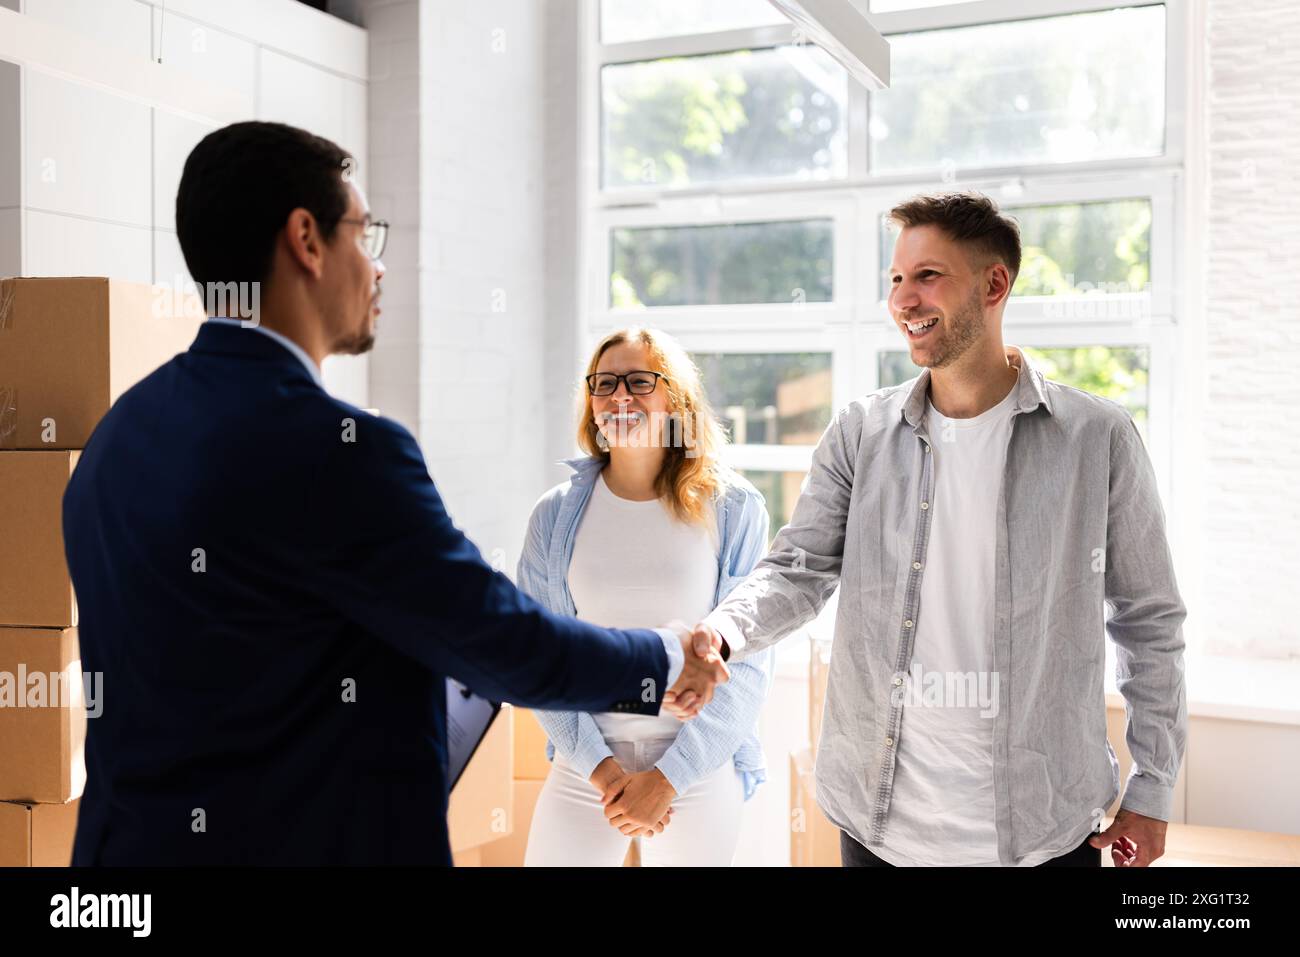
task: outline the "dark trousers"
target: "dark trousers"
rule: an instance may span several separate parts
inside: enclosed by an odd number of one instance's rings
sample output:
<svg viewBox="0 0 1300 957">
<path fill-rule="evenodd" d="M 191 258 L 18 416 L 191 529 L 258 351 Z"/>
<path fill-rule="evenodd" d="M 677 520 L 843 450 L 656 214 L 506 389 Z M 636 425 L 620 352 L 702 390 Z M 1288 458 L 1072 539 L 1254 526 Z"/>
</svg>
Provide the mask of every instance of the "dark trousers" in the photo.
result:
<svg viewBox="0 0 1300 957">
<path fill-rule="evenodd" d="M 842 866 L 848 867 L 867 866 L 886 867 L 893 866 L 875 855 L 841 829 L 840 839 Z M 1101 849 L 1093 847 L 1088 843 L 1091 834 L 1079 846 L 1061 855 L 1041 863 L 1039 867 L 1051 866 L 1100 867 L 1102 862 Z"/>
</svg>

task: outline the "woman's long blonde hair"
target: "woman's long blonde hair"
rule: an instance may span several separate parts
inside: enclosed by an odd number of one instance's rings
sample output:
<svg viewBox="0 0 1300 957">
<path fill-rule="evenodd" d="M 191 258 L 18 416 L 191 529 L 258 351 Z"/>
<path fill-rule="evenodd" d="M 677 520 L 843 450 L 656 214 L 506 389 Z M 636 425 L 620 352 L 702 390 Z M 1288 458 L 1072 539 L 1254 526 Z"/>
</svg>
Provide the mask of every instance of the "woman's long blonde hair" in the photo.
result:
<svg viewBox="0 0 1300 957">
<path fill-rule="evenodd" d="M 585 377 L 596 372 L 603 353 L 616 345 L 631 343 L 645 346 L 650 357 L 650 370 L 663 374 L 670 407 L 668 428 L 677 432 L 666 443 L 664 462 L 655 482 L 655 490 L 680 521 L 697 524 L 708 523 L 713 519 L 712 500 L 722 492 L 728 470 L 718 459 L 727 439 L 707 401 L 698 369 L 687 353 L 672 337 L 657 329 L 635 326 L 610 333 L 599 342 L 589 360 L 581 390 L 582 402 L 577 437 L 581 449 L 608 464 L 610 456 L 608 447 L 602 444 L 585 383 Z"/>
</svg>

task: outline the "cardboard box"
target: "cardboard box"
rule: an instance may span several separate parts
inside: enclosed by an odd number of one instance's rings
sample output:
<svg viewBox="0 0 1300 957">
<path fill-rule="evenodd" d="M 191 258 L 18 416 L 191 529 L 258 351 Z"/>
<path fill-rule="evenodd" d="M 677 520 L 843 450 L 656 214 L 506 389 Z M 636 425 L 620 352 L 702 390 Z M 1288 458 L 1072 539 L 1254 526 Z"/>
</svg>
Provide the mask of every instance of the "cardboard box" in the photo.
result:
<svg viewBox="0 0 1300 957">
<path fill-rule="evenodd" d="M 497 841 L 512 833 L 513 782 L 512 777 L 514 708 L 504 703 L 501 710 L 451 793 L 448 811 L 448 828 L 453 855 L 488 842 Z"/>
<path fill-rule="evenodd" d="M 79 804 L 79 800 L 68 804 L 56 805 L 30 805 L 19 803 L 0 803 L 0 867 L 68 867 L 71 861 Z"/>
<path fill-rule="evenodd" d="M 810 651 L 809 682 L 809 742 L 814 756 L 819 746 L 821 726 L 824 712 L 832 642 L 824 639 L 811 638 L 809 643 Z"/>
<path fill-rule="evenodd" d="M 0 800 L 42 804 L 63 804 L 82 795 L 86 776 L 84 758 L 87 712 L 76 629 L 46 629 L 0 628 Z M 100 693 L 97 680 L 91 690 L 95 697 Z"/>
<path fill-rule="evenodd" d="M 0 625 L 66 628 L 77 624 L 76 604 L 64 551 L 62 520 L 62 498 L 80 453 L 73 451 L 0 451 Z"/>
<path fill-rule="evenodd" d="M 488 867 L 523 867 L 533 812 L 545 781 L 532 779 L 515 779 L 511 809 L 511 829 L 509 835 L 499 840 L 482 845 L 480 865 Z"/>
<path fill-rule="evenodd" d="M 795 867 L 841 867 L 839 829 L 828 820 L 818 806 L 815 799 L 814 758 L 811 748 L 790 753 L 791 825 L 791 865 Z"/>
<path fill-rule="evenodd" d="M 515 780 L 545 780 L 550 771 L 551 763 L 546 757 L 547 737 L 534 712 L 526 709 L 515 709 L 514 776 Z"/>
<path fill-rule="evenodd" d="M 83 449 L 93 429 L 111 405 L 125 390 L 175 355 L 189 348 L 205 315 L 200 300 L 163 286 L 151 286 L 91 277 L 85 278 L 21 278 L 0 280 L 0 449 Z"/>
</svg>

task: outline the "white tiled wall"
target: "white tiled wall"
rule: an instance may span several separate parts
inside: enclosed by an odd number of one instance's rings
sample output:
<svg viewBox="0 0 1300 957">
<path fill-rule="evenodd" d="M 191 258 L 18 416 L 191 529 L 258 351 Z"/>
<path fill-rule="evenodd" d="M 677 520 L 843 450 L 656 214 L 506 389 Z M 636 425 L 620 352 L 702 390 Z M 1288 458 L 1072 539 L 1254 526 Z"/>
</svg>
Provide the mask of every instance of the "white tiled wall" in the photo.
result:
<svg viewBox="0 0 1300 957">
<path fill-rule="evenodd" d="M 24 70 L 23 111 L 24 201 L 26 208 L 148 228 L 152 226 L 150 141 L 151 107 L 33 69 Z M 57 263 L 54 250 L 41 250 L 42 257 Z"/>
<path fill-rule="evenodd" d="M 29 208 L 23 211 L 24 221 L 23 244 L 26 258 L 24 274 L 34 276 L 69 275 L 75 276 L 104 275 L 134 282 L 152 282 L 151 257 L 151 232 L 146 226 L 126 225 L 69 215 L 62 215 Z"/>
<path fill-rule="evenodd" d="M 164 105 L 42 70 L 40 64 L 0 64 L 0 274 L 103 275 L 139 281 L 171 282 L 188 276 L 174 230 L 175 194 L 187 153 L 207 132 L 235 119 L 271 119 L 297 125 L 334 140 L 360 159 L 359 181 L 364 185 L 368 172 L 366 121 L 366 39 L 364 30 L 290 0 L 171 0 L 164 6 L 141 0 L 3 0 L 6 7 L 92 40 L 105 49 L 141 59 L 162 57 L 165 66 L 180 69 L 230 93 L 236 115 L 221 117 L 184 114 L 185 106 Z M 330 359 L 326 367 L 326 387 L 355 403 L 368 405 L 368 357 Z"/>
<path fill-rule="evenodd" d="M 164 14 L 160 7 L 152 8 L 154 57 L 161 55 L 164 62 L 178 67 L 208 82 L 237 90 L 248 117 L 255 116 L 257 97 L 257 45 L 253 41 L 214 27 L 211 24 L 180 15 L 171 3 Z"/>
<path fill-rule="evenodd" d="M 153 198 L 153 224 L 155 228 L 175 231 L 175 201 L 185 161 L 191 151 L 203 137 L 216 128 L 217 124 L 182 116 L 163 109 L 154 109 L 153 114 L 153 174 L 152 178 Z"/>
<path fill-rule="evenodd" d="M 150 8 L 137 0 L 21 0 L 21 12 L 92 37 L 98 42 L 137 56 L 150 56 Z"/>
</svg>

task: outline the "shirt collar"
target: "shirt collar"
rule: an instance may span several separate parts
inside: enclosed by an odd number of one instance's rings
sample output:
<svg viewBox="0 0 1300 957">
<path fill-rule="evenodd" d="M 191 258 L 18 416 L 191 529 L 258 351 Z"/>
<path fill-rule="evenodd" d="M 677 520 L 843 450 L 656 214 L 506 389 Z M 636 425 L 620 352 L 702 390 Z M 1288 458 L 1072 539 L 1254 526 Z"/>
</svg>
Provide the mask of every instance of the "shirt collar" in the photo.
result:
<svg viewBox="0 0 1300 957">
<path fill-rule="evenodd" d="M 1053 410 L 1044 386 L 1044 377 L 1018 346 L 1004 346 L 1008 362 L 1017 368 L 1018 375 L 1014 390 L 1016 394 L 1015 412 L 1030 412 L 1043 405 L 1051 415 Z M 925 367 L 909 391 L 901 411 L 901 418 L 914 428 L 918 428 L 924 414 L 931 369 Z"/>
<path fill-rule="evenodd" d="M 281 344 L 300 360 L 318 386 L 323 386 L 322 376 L 319 368 L 309 355 L 296 343 L 287 337 L 266 327 L 259 324 L 253 325 L 246 325 L 244 321 L 225 317 L 211 317 L 206 321 L 223 325 L 239 326 L 253 329 Z"/>
<path fill-rule="evenodd" d="M 581 455 L 560 460 L 561 464 L 567 465 L 581 477 L 585 478 L 602 468 L 604 464 L 604 459 L 590 455 Z"/>
</svg>

